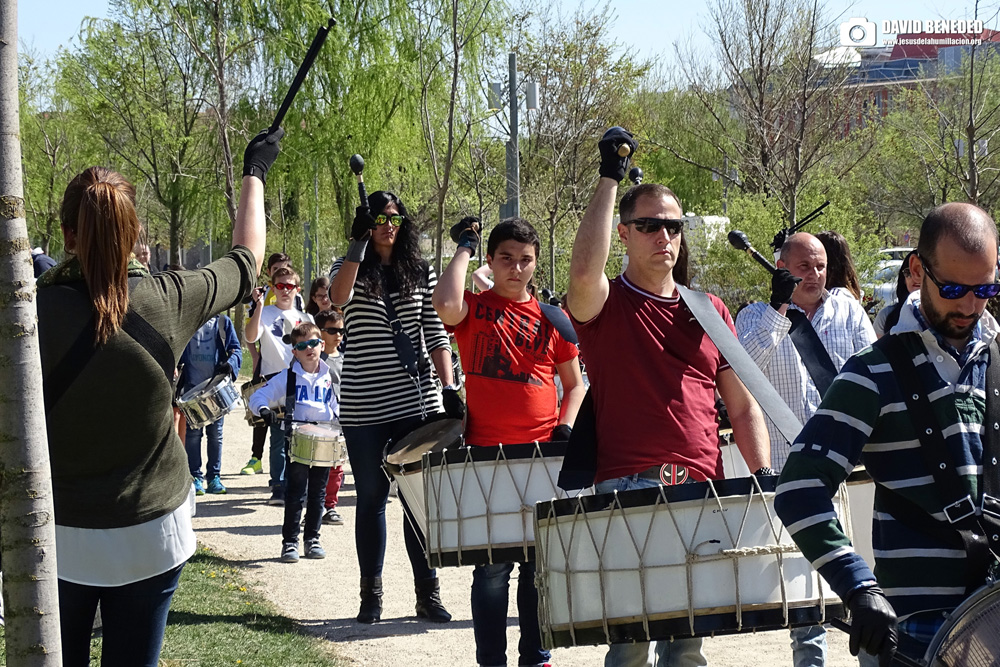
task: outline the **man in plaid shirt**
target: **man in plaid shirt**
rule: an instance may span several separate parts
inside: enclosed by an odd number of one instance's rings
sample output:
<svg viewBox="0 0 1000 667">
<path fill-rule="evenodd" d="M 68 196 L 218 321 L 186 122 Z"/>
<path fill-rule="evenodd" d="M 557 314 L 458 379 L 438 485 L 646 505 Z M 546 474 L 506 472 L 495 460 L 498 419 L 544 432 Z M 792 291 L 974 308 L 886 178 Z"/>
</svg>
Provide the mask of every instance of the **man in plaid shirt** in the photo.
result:
<svg viewBox="0 0 1000 667">
<path fill-rule="evenodd" d="M 812 326 L 838 372 L 848 358 L 875 342 L 876 336 L 870 321 L 860 304 L 853 298 L 839 294 L 832 294 L 825 289 L 827 258 L 824 246 L 814 235 L 799 232 L 788 238 L 781 249 L 778 270 L 772 277 L 772 292 L 770 303 L 754 303 L 743 309 L 737 317 L 736 328 L 741 343 L 800 421 L 804 423 L 816 412 L 822 397 L 789 335 L 792 324 L 788 310 L 796 311 L 808 320 L 803 326 Z M 794 667 L 821 667 L 825 664 L 826 650 L 825 630 L 821 625 L 792 629 L 791 634 Z M 767 420 L 771 446 L 771 467 L 779 473 L 787 458 L 790 446 L 771 422 Z"/>
<path fill-rule="evenodd" d="M 996 452 L 984 457 L 984 432 L 1000 429 L 1000 423 L 986 426 L 986 378 L 990 346 L 996 338 L 998 323 L 984 310 L 988 299 L 997 295 L 997 229 L 991 217 L 974 205 L 953 203 L 933 209 L 922 224 L 917 255 L 910 259 L 910 271 L 923 279 L 920 291 L 911 293 L 891 334 L 847 361 L 815 413 L 795 440 L 779 480 L 774 507 L 802 551 L 851 611 L 851 650 L 856 656 L 863 647 L 862 664 L 889 665 L 896 648 L 898 632 L 925 644 L 943 620 L 943 613 L 954 609 L 976 585 L 984 584 L 992 555 L 977 566 L 952 525 L 969 517 L 982 522 L 984 466 L 991 475 L 998 461 Z M 853 549 L 829 501 L 858 462 L 863 462 L 876 485 L 873 534 L 877 575 Z M 968 513 L 956 513 L 936 475 L 967 495 Z M 902 387 L 889 357 L 898 369 L 912 363 L 915 386 Z M 926 398 L 926 414 L 916 414 L 907 405 Z M 937 471 L 929 464 L 930 452 L 944 460 Z M 993 554 L 997 552 L 989 530 L 986 537 Z M 918 431 L 915 421 L 934 424 Z"/>
</svg>

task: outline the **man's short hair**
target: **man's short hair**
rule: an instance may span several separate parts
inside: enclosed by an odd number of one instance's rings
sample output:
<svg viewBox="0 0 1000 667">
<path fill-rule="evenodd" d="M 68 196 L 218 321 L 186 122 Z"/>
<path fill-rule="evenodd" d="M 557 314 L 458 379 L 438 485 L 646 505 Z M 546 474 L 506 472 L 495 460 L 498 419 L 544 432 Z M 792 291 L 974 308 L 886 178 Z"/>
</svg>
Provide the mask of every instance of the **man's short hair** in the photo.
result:
<svg viewBox="0 0 1000 667">
<path fill-rule="evenodd" d="M 330 309 L 321 311 L 314 316 L 315 322 L 320 329 L 333 325 L 344 322 L 344 317 L 341 311 L 337 309 Z"/>
<path fill-rule="evenodd" d="M 487 255 L 492 257 L 500 243 L 509 240 L 513 240 L 521 243 L 532 244 L 537 258 L 540 253 L 540 238 L 534 227 L 524 219 L 517 217 L 505 219 L 495 226 L 490 234 L 487 245 Z"/>
<path fill-rule="evenodd" d="M 303 322 L 296 326 L 292 331 L 290 336 L 292 344 L 305 340 L 309 340 L 315 338 L 320 338 L 320 330 L 318 326 L 311 322 Z"/>
<path fill-rule="evenodd" d="M 661 184 L 653 183 L 644 183 L 632 187 L 626 192 L 619 204 L 620 219 L 623 224 L 633 219 L 635 209 L 639 200 L 645 197 L 672 198 L 683 213 L 683 206 L 678 196 L 669 188 Z"/>
<path fill-rule="evenodd" d="M 272 266 L 278 263 L 283 262 L 290 262 L 290 259 L 288 255 L 282 252 L 278 252 L 271 254 L 268 258 L 266 266 L 269 271 Z"/>
<path fill-rule="evenodd" d="M 933 264 L 937 247 L 944 238 L 950 238 L 964 251 L 971 254 L 989 253 L 988 241 L 992 241 L 995 250 L 1000 243 L 1000 239 L 996 225 L 988 214 L 980 208 L 969 204 L 945 203 L 931 210 L 925 218 L 921 227 L 917 250 L 918 255 Z"/>
<path fill-rule="evenodd" d="M 288 277 L 292 277 L 296 280 L 297 284 L 301 286 L 301 280 L 298 274 L 294 270 L 289 267 L 282 267 L 275 271 L 275 272 L 271 277 L 271 285 L 275 284 L 279 282 L 283 279 L 287 279 Z"/>
</svg>

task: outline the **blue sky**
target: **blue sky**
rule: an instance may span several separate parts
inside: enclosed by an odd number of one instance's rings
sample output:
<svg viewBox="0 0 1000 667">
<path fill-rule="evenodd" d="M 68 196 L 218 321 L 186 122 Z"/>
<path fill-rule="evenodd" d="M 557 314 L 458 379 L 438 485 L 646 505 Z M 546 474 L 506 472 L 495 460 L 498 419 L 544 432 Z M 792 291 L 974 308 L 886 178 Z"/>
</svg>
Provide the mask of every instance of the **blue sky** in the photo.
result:
<svg viewBox="0 0 1000 667">
<path fill-rule="evenodd" d="M 663 55 L 668 63 L 673 57 L 673 43 L 683 43 L 690 39 L 698 49 L 707 49 L 712 45 L 701 29 L 707 19 L 705 3 L 673 0 L 619 0 L 613 4 L 618 17 L 613 32 L 618 42 L 635 49 L 638 54 L 648 57 Z M 19 37 L 24 44 L 37 50 L 43 55 L 54 55 L 60 46 L 67 46 L 79 30 L 81 22 L 85 16 L 105 17 L 108 10 L 108 0 L 20 0 L 19 5 Z M 861 0 L 851 3 L 840 0 L 830 0 L 826 5 L 835 15 L 843 12 L 844 19 L 856 16 L 866 17 L 880 26 L 882 20 L 933 19 L 960 19 L 970 17 L 973 5 L 972 0 L 947 1 L 943 0 Z M 573 0 L 557 0 L 563 12 L 573 12 L 581 3 Z M 583 5 L 592 7 L 596 2 L 584 0 Z M 995 6 L 995 1 L 980 4 Z"/>
</svg>

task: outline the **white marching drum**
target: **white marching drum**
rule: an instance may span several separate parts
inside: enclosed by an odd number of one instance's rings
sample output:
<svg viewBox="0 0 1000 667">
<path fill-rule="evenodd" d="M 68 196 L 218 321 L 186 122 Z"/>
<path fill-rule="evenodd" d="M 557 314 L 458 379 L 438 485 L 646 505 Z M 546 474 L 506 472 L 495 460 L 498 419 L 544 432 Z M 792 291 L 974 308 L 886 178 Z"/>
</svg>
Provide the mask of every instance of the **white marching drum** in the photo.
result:
<svg viewBox="0 0 1000 667">
<path fill-rule="evenodd" d="M 565 442 L 537 443 L 490 447 L 473 446 L 424 454 L 423 460 L 424 495 L 426 500 L 427 532 L 426 552 L 429 567 L 476 565 L 504 562 L 527 562 L 535 559 L 534 508 L 536 502 L 570 497 L 556 485 L 567 446 Z"/>
<path fill-rule="evenodd" d="M 403 437 L 385 453 L 383 466 L 390 477 L 397 482 L 409 513 L 408 517 L 422 540 L 426 542 L 427 528 L 426 505 L 424 495 L 423 467 L 422 458 L 425 453 L 442 451 L 447 448 L 462 445 L 463 422 L 458 419 L 440 419 L 423 425 Z"/>
<path fill-rule="evenodd" d="M 536 582 L 539 593 L 539 618 L 544 646 L 553 647 L 647 641 L 682 636 L 701 636 L 817 624 L 844 612 L 840 601 L 794 544 L 772 508 L 776 478 L 743 478 L 636 490 L 541 503 L 536 506 Z M 840 506 L 840 495 L 834 498 L 835 507 Z"/>
<path fill-rule="evenodd" d="M 346 443 L 338 423 L 329 424 L 297 424 L 293 426 L 292 433 L 289 439 L 289 460 L 310 466 L 333 467 L 341 465 L 346 458 Z"/>
<path fill-rule="evenodd" d="M 233 409 L 239 400 L 239 395 L 234 384 L 229 376 L 217 376 L 204 381 L 183 394 L 176 400 L 175 405 L 186 416 L 188 428 L 199 429 L 220 419 Z"/>
</svg>

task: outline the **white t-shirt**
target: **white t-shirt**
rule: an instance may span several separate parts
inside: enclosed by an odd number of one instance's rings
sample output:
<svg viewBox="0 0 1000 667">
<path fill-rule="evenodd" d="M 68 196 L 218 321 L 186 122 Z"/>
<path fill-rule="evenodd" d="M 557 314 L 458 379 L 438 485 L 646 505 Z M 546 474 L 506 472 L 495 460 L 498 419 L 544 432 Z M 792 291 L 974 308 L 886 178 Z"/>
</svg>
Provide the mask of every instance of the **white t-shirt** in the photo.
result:
<svg viewBox="0 0 1000 667">
<path fill-rule="evenodd" d="M 282 310 L 273 305 L 263 307 L 257 338 L 247 342 L 252 343 L 260 341 L 261 361 L 261 374 L 267 376 L 288 368 L 293 359 L 290 346 L 282 341 L 283 336 L 291 333 L 295 326 L 304 322 L 313 322 L 313 317 L 296 309 Z"/>
</svg>

